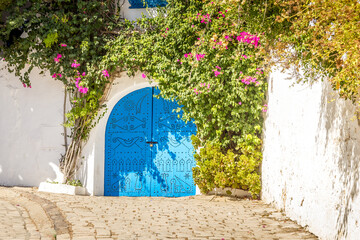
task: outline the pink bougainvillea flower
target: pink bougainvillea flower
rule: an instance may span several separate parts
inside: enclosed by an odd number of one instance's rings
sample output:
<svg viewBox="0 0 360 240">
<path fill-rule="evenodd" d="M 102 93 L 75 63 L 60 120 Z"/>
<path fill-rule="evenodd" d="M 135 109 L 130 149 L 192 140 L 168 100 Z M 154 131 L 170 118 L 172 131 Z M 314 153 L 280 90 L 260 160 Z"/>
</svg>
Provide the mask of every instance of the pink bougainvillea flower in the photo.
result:
<svg viewBox="0 0 360 240">
<path fill-rule="evenodd" d="M 56 75 L 59 77 L 62 77 L 62 74 L 60 73 Z"/>
<path fill-rule="evenodd" d="M 221 75 L 221 72 L 214 70 L 215 77 L 217 77 L 220 73 Z"/>
<path fill-rule="evenodd" d="M 109 74 L 107 70 L 106 69 L 102 71 L 102 72 L 105 77 L 109 77 Z"/>
<path fill-rule="evenodd" d="M 242 102 L 241 101 L 237 104 L 242 105 Z"/>
<path fill-rule="evenodd" d="M 210 86 L 210 83 L 208 83 L 207 87 L 209 90 Z"/>
<path fill-rule="evenodd" d="M 229 36 L 227 35 L 226 34 L 225 39 L 229 39 Z"/>
<path fill-rule="evenodd" d="M 26 88 L 26 84 L 24 83 L 23 82 L 23 87 Z"/>
<path fill-rule="evenodd" d="M 52 78 L 56 78 L 57 76 L 57 74 L 55 72 L 52 76 Z"/>
<path fill-rule="evenodd" d="M 67 45 L 65 44 L 60 44 L 61 47 L 67 47 Z"/>
<path fill-rule="evenodd" d="M 79 78 L 75 78 L 75 80 L 80 81 L 81 79 L 81 77 L 77 77 Z"/>
<path fill-rule="evenodd" d="M 31 88 L 31 85 L 28 85 L 28 88 Z"/>
<path fill-rule="evenodd" d="M 217 66 L 215 67 L 220 70 L 221 70 L 221 67 Z"/>
<path fill-rule="evenodd" d="M 83 71 L 82 76 L 85 76 L 87 74 L 84 72 Z"/>
<path fill-rule="evenodd" d="M 59 59 L 63 56 L 61 54 L 57 54 L 57 58 Z"/>
<path fill-rule="evenodd" d="M 196 58 L 198 62 L 199 61 L 206 56 L 204 55 L 206 54 L 196 54 Z"/>
<path fill-rule="evenodd" d="M 88 92 L 88 88 L 84 87 L 83 89 L 83 93 L 86 94 Z"/>
<path fill-rule="evenodd" d="M 187 52 L 185 55 L 184 53 L 184 57 L 187 58 L 188 56 Z"/>
<path fill-rule="evenodd" d="M 147 77 L 143 72 L 142 77 L 142 78 L 146 78 Z"/>
<path fill-rule="evenodd" d="M 76 68 L 80 66 L 80 64 L 78 64 L 76 60 L 73 61 L 75 62 L 71 64 L 71 67 Z"/>
<path fill-rule="evenodd" d="M 55 63 L 56 62 L 59 62 L 59 59 L 58 58 L 54 58 Z"/>
</svg>

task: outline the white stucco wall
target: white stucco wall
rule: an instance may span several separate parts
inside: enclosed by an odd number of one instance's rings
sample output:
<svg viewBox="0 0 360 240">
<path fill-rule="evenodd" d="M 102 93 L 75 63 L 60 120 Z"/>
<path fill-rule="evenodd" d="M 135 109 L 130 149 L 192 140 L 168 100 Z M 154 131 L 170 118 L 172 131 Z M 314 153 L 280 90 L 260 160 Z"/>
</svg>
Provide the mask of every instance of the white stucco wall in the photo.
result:
<svg viewBox="0 0 360 240">
<path fill-rule="evenodd" d="M 157 13 L 155 12 L 156 8 L 151 9 L 150 8 L 148 13 L 145 8 L 137 9 L 129 9 L 130 5 L 128 1 L 129 0 L 119 0 L 118 4 L 119 4 L 121 11 L 120 10 L 120 15 L 124 18 L 129 20 L 132 21 L 136 20 L 137 18 L 141 18 L 142 14 L 143 14 L 146 16 L 152 16 Z"/>
<path fill-rule="evenodd" d="M 262 174 L 263 187 L 262 192 L 262 197 L 265 201 L 283 209 L 288 216 L 303 226 L 307 226 L 310 231 L 323 239 L 360 239 L 360 198 L 359 194 L 360 132 L 360 125 L 357 119 L 354 120 L 355 109 L 351 102 L 340 99 L 327 82 L 318 82 L 311 85 L 307 84 L 290 86 L 295 82 L 286 79 L 288 75 L 275 70 L 270 76 L 268 95 L 268 110 L 265 122 Z"/>
<path fill-rule="evenodd" d="M 0 131 L 1 135 L 0 144 L 0 185 L 11 186 L 38 186 L 40 182 L 49 180 L 52 181 L 62 181 L 62 175 L 58 169 L 60 154 L 64 154 L 64 140 L 62 135 L 63 129 L 61 125 L 62 121 L 63 101 L 63 91 L 62 84 L 53 80 L 49 74 L 44 75 L 40 75 L 38 70 L 34 70 L 30 77 L 32 84 L 32 88 L 24 88 L 18 78 L 13 74 L 4 69 L 5 64 L 1 59 L 0 64 L 0 107 L 1 111 L 0 124 Z"/>
</svg>

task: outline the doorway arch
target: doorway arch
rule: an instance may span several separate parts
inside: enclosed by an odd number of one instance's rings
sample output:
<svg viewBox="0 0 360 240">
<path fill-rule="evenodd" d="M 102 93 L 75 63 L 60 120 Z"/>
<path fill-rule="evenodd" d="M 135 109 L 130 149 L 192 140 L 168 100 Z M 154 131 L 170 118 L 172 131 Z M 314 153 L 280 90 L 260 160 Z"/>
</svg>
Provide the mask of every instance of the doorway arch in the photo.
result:
<svg viewBox="0 0 360 240">
<path fill-rule="evenodd" d="M 159 94 L 159 90 L 153 87 L 145 87 L 129 93 L 118 101 L 111 112 L 106 125 L 105 138 L 104 194 L 108 196 L 156 196 L 175 197 L 195 195 L 195 187 L 192 176 L 192 167 L 196 165 L 193 156 L 193 149 L 190 137 L 196 133 L 196 125 L 191 122 L 185 123 L 181 118 L 182 112 L 175 112 L 180 107 L 176 102 L 154 97 Z"/>
</svg>

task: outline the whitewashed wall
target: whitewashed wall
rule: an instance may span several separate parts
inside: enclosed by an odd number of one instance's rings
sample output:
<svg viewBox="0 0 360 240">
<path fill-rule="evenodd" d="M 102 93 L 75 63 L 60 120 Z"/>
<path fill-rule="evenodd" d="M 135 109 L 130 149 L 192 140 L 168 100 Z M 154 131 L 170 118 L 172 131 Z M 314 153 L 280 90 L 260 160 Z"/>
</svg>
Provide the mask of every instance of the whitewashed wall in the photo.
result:
<svg viewBox="0 0 360 240">
<path fill-rule="evenodd" d="M 312 85 L 307 84 L 290 86 L 295 82 L 286 79 L 288 75 L 276 71 L 271 74 L 268 93 L 268 110 L 265 123 L 264 142 L 264 157 L 262 167 L 262 178 L 263 184 L 262 197 L 266 202 L 271 203 L 284 210 L 289 217 L 303 226 L 307 226 L 309 230 L 323 239 L 348 239 L 355 240 L 360 239 L 360 198 L 359 194 L 360 152 L 360 125 L 357 119 L 354 120 L 355 109 L 351 102 L 339 99 L 327 82 L 319 82 Z"/>
<path fill-rule="evenodd" d="M 1 135 L 0 144 L 0 185 L 12 186 L 16 185 L 21 186 L 38 186 L 40 182 L 49 180 L 52 181 L 62 181 L 62 175 L 58 169 L 60 154 L 64 154 L 64 140 L 62 135 L 63 129 L 61 125 L 62 121 L 63 101 L 63 92 L 62 83 L 54 81 L 49 74 L 44 75 L 40 75 L 38 71 L 34 70 L 30 77 L 32 82 L 32 88 L 24 88 L 18 78 L 3 68 L 5 66 L 4 62 L 0 59 L 0 107 L 1 111 L 0 124 L 0 131 Z"/>
</svg>

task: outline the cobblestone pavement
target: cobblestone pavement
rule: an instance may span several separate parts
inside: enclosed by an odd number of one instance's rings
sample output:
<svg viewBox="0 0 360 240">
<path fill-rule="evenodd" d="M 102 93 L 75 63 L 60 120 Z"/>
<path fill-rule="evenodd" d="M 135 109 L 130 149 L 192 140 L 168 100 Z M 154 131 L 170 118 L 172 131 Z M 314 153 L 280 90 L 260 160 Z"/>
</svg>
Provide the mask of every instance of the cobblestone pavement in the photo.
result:
<svg viewBox="0 0 360 240">
<path fill-rule="evenodd" d="M 317 239 L 317 237 L 303 229 L 270 206 L 259 201 L 216 196 L 200 196 L 176 198 L 151 198 L 109 197 L 75 196 L 37 192 L 37 188 L 10 188 L 0 187 L 0 239 L 82 239 L 86 240 L 97 239 L 214 239 L 239 239 Z"/>
</svg>

